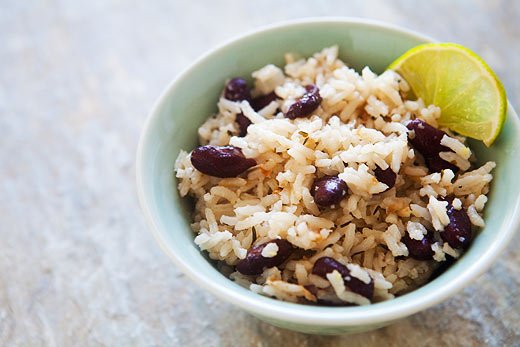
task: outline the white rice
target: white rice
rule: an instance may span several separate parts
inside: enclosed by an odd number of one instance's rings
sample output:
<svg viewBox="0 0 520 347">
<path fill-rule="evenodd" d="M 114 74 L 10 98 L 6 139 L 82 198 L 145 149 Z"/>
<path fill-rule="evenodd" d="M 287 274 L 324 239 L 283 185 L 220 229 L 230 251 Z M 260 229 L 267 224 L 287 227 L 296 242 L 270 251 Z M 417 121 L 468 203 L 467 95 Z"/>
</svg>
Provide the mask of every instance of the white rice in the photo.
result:
<svg viewBox="0 0 520 347">
<path fill-rule="evenodd" d="M 456 198 L 455 198 L 452 203 L 452 205 L 456 210 L 460 210 L 462 207 L 462 201 L 460 199 Z"/>
<path fill-rule="evenodd" d="M 278 253 L 279 248 L 277 244 L 273 243 L 269 243 L 267 246 L 262 249 L 261 254 L 264 258 L 270 258 L 275 257 Z"/>
<path fill-rule="evenodd" d="M 452 195 L 454 209 L 466 209 L 471 222 L 476 227 L 484 227 L 483 212 L 495 163 L 489 162 L 479 168 L 471 161 L 474 157 L 464 138 L 445 134 L 440 143 L 450 150 L 439 154 L 442 158 L 456 165 L 460 170 L 457 174 L 450 170 L 430 174 L 419 153 L 409 146 L 406 123 L 417 117 L 436 127 L 441 110 L 433 105 L 425 105 L 422 100 L 407 100 L 408 84 L 392 70 L 377 76 L 367 67 L 359 74 L 337 58 L 338 50 L 334 45 L 307 59 L 299 59 L 293 54 L 286 54 L 287 65 L 282 68 L 270 64 L 252 74 L 254 81 L 253 97 L 273 92 L 279 97 L 257 113 L 247 101 L 233 102 L 221 97 L 218 103 L 218 112 L 198 129 L 200 145 L 232 145 L 240 148 L 246 157 L 255 159 L 258 165 L 236 178 L 218 178 L 205 175 L 194 168 L 188 152 L 181 151 L 175 165 L 180 196 L 193 196 L 196 201 L 192 227 L 196 235 L 194 243 L 229 270 L 246 256 L 251 247 L 275 239 L 283 239 L 309 253 L 299 257 L 295 255 L 279 266 L 265 269 L 260 276 L 246 276 L 232 270 L 226 272 L 232 280 L 260 294 L 288 301 L 308 303 L 317 302 L 369 304 L 370 300 L 351 291 L 337 270 L 323 278 L 312 274 L 313 265 L 320 257 L 331 257 L 346 265 L 352 276 L 365 283 L 374 282 L 374 302 L 390 299 L 425 284 L 432 273 L 447 256 L 457 258 L 463 253 L 442 241 L 439 234 L 450 222 L 444 197 Z M 334 174 L 347 183 L 349 190 L 347 196 L 337 205 L 327 209 L 317 206 L 310 192 L 315 178 Z M 318 85 L 322 103 L 309 117 L 290 120 L 282 115 L 305 91 L 304 86 L 311 83 Z M 426 261 L 414 260 L 401 238 L 407 234 L 411 239 L 422 240 L 428 231 L 435 231 L 434 260 Z M 376 179 L 374 172 L 376 166 L 398 173 L 395 186 L 391 188 Z M 234 118 L 240 112 L 252 122 L 245 137 L 238 137 L 238 128 Z M 276 257 L 280 247 L 271 242 L 261 253 L 264 258 Z"/>
<path fill-rule="evenodd" d="M 423 224 L 416 222 L 409 221 L 407 224 L 407 231 L 411 239 L 420 240 L 422 240 L 427 233 L 427 231 Z"/>
</svg>

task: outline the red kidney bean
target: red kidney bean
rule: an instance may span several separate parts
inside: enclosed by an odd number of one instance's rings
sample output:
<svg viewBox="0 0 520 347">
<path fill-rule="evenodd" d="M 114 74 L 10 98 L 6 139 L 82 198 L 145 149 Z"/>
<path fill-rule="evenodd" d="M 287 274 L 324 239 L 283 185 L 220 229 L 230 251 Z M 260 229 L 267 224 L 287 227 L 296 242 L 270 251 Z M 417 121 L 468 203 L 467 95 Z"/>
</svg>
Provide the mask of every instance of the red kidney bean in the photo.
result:
<svg viewBox="0 0 520 347">
<path fill-rule="evenodd" d="M 253 98 L 251 102 L 251 106 L 255 111 L 259 111 L 270 104 L 271 102 L 276 100 L 278 98 L 276 94 L 272 91 L 271 93 Z"/>
<path fill-rule="evenodd" d="M 265 95 L 260 96 L 255 98 L 250 101 L 251 106 L 256 112 L 262 109 L 273 101 L 277 99 L 276 93 L 272 92 L 272 93 Z M 242 113 L 236 114 L 236 122 L 239 128 L 239 132 L 238 137 L 244 137 L 247 133 L 247 128 L 253 123 Z"/>
<path fill-rule="evenodd" d="M 425 157 L 425 162 L 427 167 L 429 168 L 430 172 L 441 172 L 442 170 L 449 169 L 455 173 L 459 171 L 458 167 L 444 160 L 439 157 Z"/>
<path fill-rule="evenodd" d="M 376 166 L 375 170 L 374 168 L 374 173 L 378 181 L 385 184 L 389 187 L 388 189 L 392 188 L 395 184 L 397 176 L 395 172 L 389 167 L 388 168 L 384 170 L 382 169 L 378 166 Z"/>
<path fill-rule="evenodd" d="M 312 272 L 314 274 L 326 279 L 326 275 L 333 272 L 335 270 L 340 273 L 342 277 L 350 276 L 350 272 L 346 266 L 340 263 L 334 259 L 330 257 L 323 257 L 318 259 L 317 259 L 313 267 Z"/>
<path fill-rule="evenodd" d="M 362 281 L 355 277 L 351 276 L 349 269 L 344 265 L 340 263 L 334 259 L 330 257 L 322 257 L 317 260 L 313 266 L 312 273 L 326 279 L 326 275 L 333 272 L 334 270 L 338 271 L 344 280 L 344 284 L 353 292 L 363 296 L 369 299 L 372 299 L 374 292 L 374 282 L 372 278 L 368 284 Z"/>
<path fill-rule="evenodd" d="M 324 207 L 333 205 L 338 203 L 347 195 L 348 189 L 346 182 L 341 179 L 337 176 L 325 176 L 315 180 L 312 185 L 310 192 L 313 197 L 316 204 Z"/>
<path fill-rule="evenodd" d="M 415 259 L 420 260 L 429 260 L 433 259 L 434 253 L 431 246 L 435 242 L 433 234 L 430 230 L 423 238 L 422 240 L 417 240 L 410 238 L 408 234 L 407 234 L 402 238 L 402 242 L 407 246 L 409 252 L 409 256 Z"/>
<path fill-rule="evenodd" d="M 472 240 L 472 231 L 471 222 L 464 208 L 457 210 L 450 203 L 447 207 L 447 212 L 450 222 L 444 229 L 440 234 L 441 238 L 448 243 L 451 247 L 456 248 L 463 249 L 467 249 Z"/>
<path fill-rule="evenodd" d="M 243 154 L 240 148 L 232 146 L 219 146 L 207 145 L 196 148 L 191 154 L 191 161 L 194 167 L 199 171 L 207 175 L 224 178 L 229 177 L 236 177 L 250 168 L 256 165 L 256 161 L 254 159 L 246 158 Z"/>
<path fill-rule="evenodd" d="M 260 275 L 264 269 L 280 265 L 288 259 L 293 250 L 292 244 L 283 239 L 275 239 L 259 245 L 254 246 L 249 249 L 245 258 L 239 261 L 235 269 L 242 274 L 247 275 Z M 267 245 L 273 243 L 275 243 L 278 247 L 277 253 L 274 257 L 268 258 L 262 256 L 262 251 Z"/>
<path fill-rule="evenodd" d="M 238 136 L 241 137 L 245 137 L 243 136 L 247 135 L 247 131 L 248 127 L 253 123 L 242 113 L 240 113 L 236 115 L 236 119 L 235 120 L 238 125 L 239 129 L 239 133 Z"/>
<path fill-rule="evenodd" d="M 305 117 L 309 115 L 318 108 L 321 103 L 322 99 L 319 93 L 319 89 L 316 85 L 310 84 L 305 87 L 307 92 L 299 99 L 293 104 L 289 108 L 285 115 L 286 118 L 293 119 L 301 117 Z"/>
<path fill-rule="evenodd" d="M 434 128 L 422 120 L 416 119 L 411 121 L 407 124 L 407 128 L 414 131 L 413 135 L 409 135 L 408 140 L 414 148 L 422 154 L 429 169 L 433 172 L 439 172 L 444 169 L 450 169 L 455 172 L 459 170 L 456 166 L 440 158 L 439 152 L 452 151 L 441 144 L 441 139 L 446 134 L 444 131 Z"/>
<path fill-rule="evenodd" d="M 407 128 L 414 131 L 415 134 L 409 138 L 409 140 L 415 148 L 421 152 L 421 154 L 428 157 L 437 156 L 439 152 L 448 150 L 450 150 L 440 144 L 441 140 L 446 133 L 444 131 L 437 129 L 420 119 L 414 119 L 407 124 Z"/>
<path fill-rule="evenodd" d="M 227 85 L 225 86 L 224 93 L 225 98 L 231 101 L 235 101 L 250 100 L 251 98 L 250 90 L 247 83 L 244 79 L 239 77 L 235 77 L 228 81 Z"/>
</svg>

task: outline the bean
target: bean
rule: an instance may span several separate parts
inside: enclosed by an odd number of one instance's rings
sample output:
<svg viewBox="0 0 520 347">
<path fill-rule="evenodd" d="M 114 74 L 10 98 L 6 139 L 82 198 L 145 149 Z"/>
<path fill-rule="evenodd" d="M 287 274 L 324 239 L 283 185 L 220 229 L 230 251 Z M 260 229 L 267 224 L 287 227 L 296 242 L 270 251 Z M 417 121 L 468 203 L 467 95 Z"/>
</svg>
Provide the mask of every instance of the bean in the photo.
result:
<svg viewBox="0 0 520 347">
<path fill-rule="evenodd" d="M 247 83 L 244 79 L 239 77 L 235 77 L 228 81 L 225 88 L 224 93 L 225 98 L 231 101 L 235 101 L 250 100 L 251 98 L 250 90 Z"/>
<path fill-rule="evenodd" d="M 333 272 L 335 270 L 340 273 L 342 277 L 350 276 L 350 272 L 346 266 L 340 263 L 334 259 L 330 257 L 322 257 L 317 260 L 313 266 L 312 273 L 326 279 L 326 275 Z"/>
<path fill-rule="evenodd" d="M 248 127 L 253 123 L 242 113 L 240 113 L 236 115 L 236 119 L 235 120 L 238 125 L 239 129 L 239 133 L 238 136 L 241 137 L 245 137 L 243 136 L 247 135 L 247 131 Z"/>
<path fill-rule="evenodd" d="M 271 93 L 253 98 L 251 102 L 251 106 L 255 111 L 259 111 L 270 104 L 271 102 L 276 100 L 278 98 L 276 94 L 272 91 Z"/>
<path fill-rule="evenodd" d="M 347 195 L 348 189 L 346 182 L 341 179 L 337 176 L 325 176 L 315 180 L 312 185 L 310 193 L 313 197 L 316 204 L 324 207 L 333 205 L 337 204 Z"/>
<path fill-rule="evenodd" d="M 406 246 L 409 252 L 409 256 L 415 259 L 420 260 L 429 260 L 433 259 L 434 253 L 431 246 L 435 241 L 433 235 L 433 233 L 429 231 L 423 238 L 422 240 L 411 239 L 407 233 L 402 239 L 402 241 Z"/>
<path fill-rule="evenodd" d="M 250 103 L 252 108 L 256 111 L 258 111 L 262 109 L 268 105 L 273 101 L 277 99 L 276 93 L 272 92 L 272 93 L 265 95 L 260 96 L 252 99 Z M 253 123 L 242 113 L 238 113 L 235 120 L 238 125 L 239 129 L 238 137 L 244 137 L 247 133 L 248 127 Z"/>
<path fill-rule="evenodd" d="M 349 269 L 344 265 L 340 263 L 334 259 L 330 257 L 322 257 L 317 260 L 313 266 L 312 273 L 326 279 L 326 275 L 333 272 L 334 270 L 338 271 L 344 280 L 344 284 L 353 292 L 363 296 L 369 299 L 372 299 L 374 291 L 374 282 L 371 278 L 368 284 L 355 277 L 351 276 Z"/>
<path fill-rule="evenodd" d="M 455 173 L 459 171 L 458 167 L 444 160 L 437 156 L 438 157 L 426 157 L 425 160 L 426 165 L 432 173 L 433 172 L 441 172 L 442 170 L 449 169 Z"/>
<path fill-rule="evenodd" d="M 196 148 L 191 154 L 191 162 L 196 169 L 204 174 L 216 177 L 226 178 L 227 177 L 236 177 L 250 168 L 256 165 L 256 161 L 250 158 L 246 158 L 243 154 L 240 148 L 232 146 L 219 146 L 207 145 Z"/>
<path fill-rule="evenodd" d="M 441 144 L 441 139 L 446 134 L 444 131 L 434 128 L 422 120 L 416 119 L 411 121 L 407 124 L 407 128 L 414 131 L 413 135 L 409 133 L 408 140 L 414 148 L 422 154 L 429 169 L 433 172 L 438 172 L 444 169 L 450 169 L 456 173 L 459 169 L 454 165 L 440 158 L 439 153 L 449 151 L 451 150 Z"/>
<path fill-rule="evenodd" d="M 427 157 L 437 156 L 439 152 L 448 150 L 450 150 L 440 144 L 442 137 L 446 134 L 444 131 L 437 129 L 420 119 L 414 119 L 407 124 L 407 128 L 414 131 L 414 136 L 410 137 L 409 136 L 409 140 L 416 149 L 421 152 L 421 154 Z"/>
<path fill-rule="evenodd" d="M 285 115 L 286 118 L 293 119 L 301 117 L 305 117 L 309 115 L 318 108 L 321 103 L 322 99 L 319 93 L 319 89 L 316 85 L 310 84 L 305 87 L 306 93 L 299 99 L 295 103 L 291 105 Z"/>
<path fill-rule="evenodd" d="M 242 78 L 236 77 L 229 80 L 225 88 L 224 93 L 225 98 L 232 101 L 236 101 L 251 100 L 251 96 L 249 88 L 246 81 Z M 241 113 L 238 113 L 235 120 L 239 127 L 239 136 L 242 137 L 246 135 L 248 126 L 251 124 L 251 121 Z"/>
<path fill-rule="evenodd" d="M 388 189 L 392 188 L 395 184 L 397 176 L 395 172 L 389 167 L 388 168 L 384 170 L 382 169 L 378 166 L 376 166 L 375 170 L 374 168 L 374 173 L 378 181 L 387 185 Z"/>
<path fill-rule="evenodd" d="M 242 274 L 247 275 L 260 275 L 264 269 L 280 265 L 288 259 L 293 250 L 293 246 L 287 240 L 281 239 L 275 239 L 259 245 L 254 246 L 249 249 L 245 258 L 239 261 L 235 269 Z M 268 258 L 262 256 L 262 251 L 267 245 L 273 243 L 275 243 L 278 247 L 277 253 L 274 257 Z"/>
<path fill-rule="evenodd" d="M 441 238 L 448 243 L 451 247 L 456 248 L 467 249 L 472 240 L 472 231 L 471 222 L 464 208 L 457 210 L 449 203 L 447 207 L 447 213 L 450 221 L 449 223 L 440 234 Z"/>
</svg>

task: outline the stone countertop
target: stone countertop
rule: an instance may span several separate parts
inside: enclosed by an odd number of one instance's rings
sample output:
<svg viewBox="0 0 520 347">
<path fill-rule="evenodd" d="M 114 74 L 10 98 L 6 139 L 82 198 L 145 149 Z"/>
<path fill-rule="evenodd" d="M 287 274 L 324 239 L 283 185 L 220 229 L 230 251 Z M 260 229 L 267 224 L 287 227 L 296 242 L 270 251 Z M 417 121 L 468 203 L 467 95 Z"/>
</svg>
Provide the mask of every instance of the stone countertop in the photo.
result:
<svg viewBox="0 0 520 347">
<path fill-rule="evenodd" d="M 3 135 L 0 141 L 0 241 L 0 346 L 346 346 L 441 346 L 520 346 L 520 256 L 518 235 L 491 270 L 472 285 L 448 301 L 391 326 L 376 331 L 350 336 L 332 337 L 310 336 L 273 327 L 209 295 L 181 274 L 155 244 L 146 226 L 136 199 L 134 161 L 139 132 L 149 109 L 168 82 L 203 52 L 237 34 L 273 22 L 293 18 L 331 15 L 356 16 L 386 21 L 426 33 L 441 40 L 462 43 L 479 53 L 501 77 L 513 105 L 520 106 L 520 1 L 331 1 L 214 1 L 152 1 L 93 0 L 82 2 L 51 0 L 46 1 L 4 1 L 0 8 L 0 122 Z"/>
</svg>

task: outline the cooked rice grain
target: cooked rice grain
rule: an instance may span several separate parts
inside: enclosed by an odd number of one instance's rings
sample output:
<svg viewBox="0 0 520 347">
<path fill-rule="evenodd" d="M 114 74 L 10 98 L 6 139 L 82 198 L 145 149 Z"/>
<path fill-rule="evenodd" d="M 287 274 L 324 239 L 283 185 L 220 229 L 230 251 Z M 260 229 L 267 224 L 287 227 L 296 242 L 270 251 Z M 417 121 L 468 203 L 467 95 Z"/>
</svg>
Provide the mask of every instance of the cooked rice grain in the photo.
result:
<svg viewBox="0 0 520 347">
<path fill-rule="evenodd" d="M 373 301 L 382 301 L 410 291 L 427 282 L 430 275 L 448 255 L 457 258 L 462 253 L 442 241 L 436 232 L 433 261 L 420 261 L 408 257 L 409 251 L 400 239 L 407 233 L 412 239 L 421 240 L 429 229 L 442 231 L 449 221 L 445 196 L 454 196 L 453 205 L 456 209 L 465 208 L 472 224 L 479 228 L 485 225 L 482 216 L 495 163 L 489 162 L 480 167 L 472 167 L 473 155 L 461 137 L 446 134 L 440 143 L 450 150 L 440 154 L 441 158 L 453 163 L 461 170 L 456 174 L 450 170 L 429 174 L 422 157 L 408 145 L 406 122 L 417 117 L 436 127 L 441 110 L 433 105 L 425 105 L 422 100 L 407 100 L 408 84 L 392 70 L 378 76 L 367 67 L 359 74 L 337 58 L 338 48 L 334 45 L 307 59 L 300 59 L 294 54 L 286 54 L 287 65 L 282 69 L 270 64 L 252 74 L 254 81 L 253 97 L 273 92 L 279 97 L 257 113 L 247 101 L 233 102 L 221 97 L 218 103 L 218 113 L 206 121 L 198 130 L 201 145 L 232 145 L 240 148 L 246 157 L 255 159 L 258 165 L 239 177 L 222 179 L 202 174 L 193 167 L 188 153 L 182 150 L 174 166 L 181 196 L 192 195 L 196 201 L 192 228 L 196 234 L 195 243 L 212 258 L 219 261 L 231 279 L 255 292 L 291 302 L 316 302 L 370 304 L 368 299 L 350 291 L 337 271 L 327 274 L 327 279 L 312 274 L 313 262 L 322 257 L 331 257 L 348 266 L 352 276 L 364 282 L 374 281 L 375 292 Z M 248 248 L 278 238 L 288 240 L 293 246 L 316 253 L 291 258 L 279 267 L 267 268 L 260 276 L 245 276 L 231 269 L 239 260 L 245 258 Z M 314 178 L 336 174 L 348 184 L 349 194 L 337 207 L 323 209 L 316 205 L 310 192 Z M 282 115 L 305 91 L 304 86 L 311 83 L 319 86 L 322 103 L 309 117 L 291 120 Z M 398 174 L 395 186 L 391 188 L 377 180 L 374 173 L 375 167 L 389 168 Z M 234 120 L 240 112 L 252 122 L 245 137 L 238 137 L 238 127 Z M 277 256 L 278 246 L 272 242 L 262 250 L 265 258 Z"/>
</svg>

